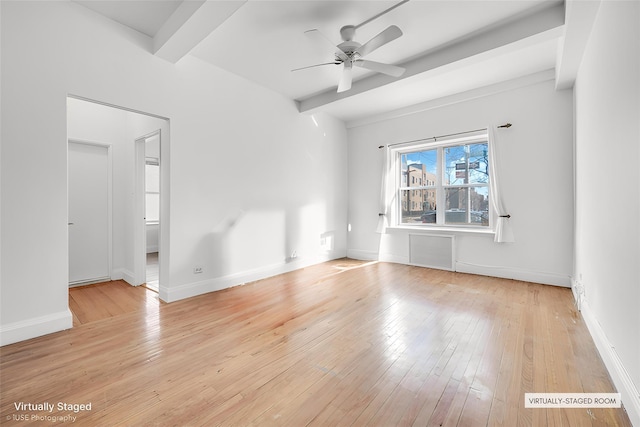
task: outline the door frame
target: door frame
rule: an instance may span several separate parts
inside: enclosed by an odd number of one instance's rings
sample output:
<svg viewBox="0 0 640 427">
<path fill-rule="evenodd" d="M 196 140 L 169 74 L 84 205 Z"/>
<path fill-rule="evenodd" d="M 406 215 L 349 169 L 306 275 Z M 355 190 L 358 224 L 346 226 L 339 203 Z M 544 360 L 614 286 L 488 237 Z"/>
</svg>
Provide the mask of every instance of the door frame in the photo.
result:
<svg viewBox="0 0 640 427">
<path fill-rule="evenodd" d="M 67 143 L 67 162 L 68 164 L 69 146 L 70 143 L 106 148 L 107 152 L 107 220 L 108 228 L 107 232 L 108 238 L 108 275 L 107 280 L 111 280 L 113 273 L 113 160 L 112 145 L 108 143 L 104 143 L 93 141 L 74 138 L 68 138 Z M 69 287 L 80 286 L 92 283 L 97 283 L 97 280 L 85 280 L 83 281 L 69 282 Z M 68 189 L 69 189 L 69 169 L 67 166 L 67 204 L 69 199 Z M 67 206 L 67 217 L 69 223 L 69 212 Z M 70 245 L 68 244 L 69 250 L 70 252 Z"/>
<path fill-rule="evenodd" d="M 146 199 L 145 173 L 146 157 L 146 140 L 157 135 L 159 142 L 160 152 L 158 161 L 160 169 L 159 198 L 160 210 L 159 208 L 158 258 L 159 278 L 158 285 L 162 284 L 162 264 L 161 260 L 163 256 L 162 234 L 163 226 L 163 194 L 162 173 L 163 167 L 162 162 L 162 130 L 158 129 L 135 139 L 135 174 L 134 227 L 134 286 L 138 286 L 142 284 L 146 283 L 146 220 L 145 213 L 146 209 L 145 205 Z"/>
<path fill-rule="evenodd" d="M 97 104 L 161 120 L 162 122 L 160 127 L 163 131 L 161 135 L 160 151 L 162 159 L 162 164 L 160 176 L 161 193 L 161 204 L 160 208 L 161 222 L 159 229 L 159 246 L 163 249 L 159 256 L 159 296 L 162 301 L 170 301 L 168 289 L 162 287 L 168 285 L 170 281 L 169 271 L 170 269 L 170 214 L 170 195 L 171 197 L 170 173 L 171 155 L 170 157 L 171 133 L 171 119 L 168 117 L 120 105 L 102 101 L 70 93 L 66 97 Z M 67 267 L 68 265 L 68 253 L 67 255 Z"/>
</svg>

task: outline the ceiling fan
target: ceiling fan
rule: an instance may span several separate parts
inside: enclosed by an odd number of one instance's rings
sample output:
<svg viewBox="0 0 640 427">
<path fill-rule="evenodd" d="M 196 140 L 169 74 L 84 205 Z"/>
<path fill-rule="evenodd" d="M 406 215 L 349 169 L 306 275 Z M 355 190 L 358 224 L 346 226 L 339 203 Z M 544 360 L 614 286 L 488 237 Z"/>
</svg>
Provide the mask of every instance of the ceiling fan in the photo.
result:
<svg viewBox="0 0 640 427">
<path fill-rule="evenodd" d="M 313 65 L 292 70 L 297 71 L 327 65 L 342 65 L 342 72 L 337 89 L 338 93 L 351 89 L 353 74 L 353 67 L 356 66 L 399 78 L 406 71 L 403 67 L 362 59 L 367 55 L 386 44 L 398 38 L 403 34 L 399 27 L 391 25 L 362 45 L 354 40 L 356 29 L 389 12 L 410 0 L 403 0 L 393 6 L 358 25 L 345 25 L 340 30 L 340 34 L 343 41 L 336 46 L 317 29 L 305 31 L 305 35 L 327 45 L 331 45 L 335 55 L 334 61 Z"/>
</svg>

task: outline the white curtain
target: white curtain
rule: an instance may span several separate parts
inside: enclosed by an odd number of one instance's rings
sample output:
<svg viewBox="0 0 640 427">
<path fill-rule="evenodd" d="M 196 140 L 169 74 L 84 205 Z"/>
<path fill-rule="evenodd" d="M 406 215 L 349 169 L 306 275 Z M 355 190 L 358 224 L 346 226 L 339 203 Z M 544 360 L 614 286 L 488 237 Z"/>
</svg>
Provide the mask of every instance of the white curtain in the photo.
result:
<svg viewBox="0 0 640 427">
<path fill-rule="evenodd" d="M 491 192 L 491 202 L 498 216 L 495 231 L 494 241 L 500 243 L 511 242 L 515 241 L 511 224 L 508 216 L 509 214 L 505 207 L 502 195 L 500 191 L 499 184 L 500 179 L 499 172 L 499 142 L 496 136 L 495 125 L 488 126 L 489 152 L 490 162 L 489 173 Z"/>
<path fill-rule="evenodd" d="M 378 217 L 377 233 L 385 233 L 387 228 L 390 224 L 391 216 L 391 208 L 393 201 L 395 191 L 395 187 L 393 182 L 393 174 L 391 170 L 393 163 L 391 156 L 389 146 L 382 148 L 383 154 L 382 171 Z"/>
</svg>

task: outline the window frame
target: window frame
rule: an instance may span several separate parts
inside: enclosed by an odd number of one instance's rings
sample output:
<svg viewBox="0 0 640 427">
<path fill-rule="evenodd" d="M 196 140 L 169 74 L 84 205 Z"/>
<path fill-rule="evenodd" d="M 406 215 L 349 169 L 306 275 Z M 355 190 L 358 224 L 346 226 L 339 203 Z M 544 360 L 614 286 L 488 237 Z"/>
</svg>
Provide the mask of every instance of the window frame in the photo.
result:
<svg viewBox="0 0 640 427">
<path fill-rule="evenodd" d="M 445 184 L 445 148 L 450 147 L 478 144 L 487 144 L 487 167 L 490 168 L 492 163 L 491 154 L 489 147 L 488 131 L 484 130 L 454 137 L 439 138 L 435 141 L 431 140 L 425 140 L 402 144 L 390 147 L 392 167 L 394 191 L 391 228 L 406 228 L 432 230 L 453 230 L 458 229 L 477 232 L 493 232 L 495 221 L 495 213 L 491 203 L 492 193 L 489 175 L 486 183 Z M 434 185 L 413 186 L 407 181 L 407 186 L 402 186 L 402 155 L 436 149 L 436 180 Z M 436 191 L 436 223 L 414 223 L 402 222 L 403 191 L 415 191 L 413 190 Z M 466 215 L 467 223 L 446 223 L 446 190 L 452 188 L 462 188 L 467 189 L 467 204 Z M 470 188 L 485 188 L 488 195 L 488 221 L 486 225 L 470 223 L 472 212 L 470 208 L 471 200 L 469 196 Z"/>
</svg>

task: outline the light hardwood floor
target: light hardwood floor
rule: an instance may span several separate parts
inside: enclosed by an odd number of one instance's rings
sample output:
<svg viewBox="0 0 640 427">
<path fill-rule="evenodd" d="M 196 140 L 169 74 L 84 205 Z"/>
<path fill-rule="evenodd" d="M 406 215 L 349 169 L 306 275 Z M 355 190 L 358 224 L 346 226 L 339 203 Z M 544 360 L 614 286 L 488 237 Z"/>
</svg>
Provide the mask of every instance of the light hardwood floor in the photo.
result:
<svg viewBox="0 0 640 427">
<path fill-rule="evenodd" d="M 145 287 L 146 287 L 155 291 L 158 292 L 159 288 L 159 255 L 157 251 L 153 253 L 148 253 L 146 257 L 146 280 Z"/>
<path fill-rule="evenodd" d="M 80 321 L 73 329 L 0 348 L 1 423 L 18 413 L 14 402 L 91 403 L 91 410 L 77 413 L 54 411 L 53 415 L 76 415 L 76 425 L 133 426 L 147 425 L 302 426 L 366 425 L 467 426 L 521 425 L 544 426 L 630 426 L 623 409 L 524 409 L 525 392 L 613 392 L 613 387 L 568 289 L 392 264 L 338 260 L 238 287 L 168 304 L 141 296 L 137 310 L 101 315 L 101 320 Z M 141 288 L 129 288 L 131 292 L 155 293 Z M 93 311 L 80 300 L 78 310 Z"/>
<path fill-rule="evenodd" d="M 107 282 L 69 288 L 69 307 L 73 315 L 73 327 L 96 321 L 142 310 L 149 316 L 158 316 L 159 299 L 157 292 L 152 292 L 144 287 L 133 287 L 122 280 Z"/>
</svg>

